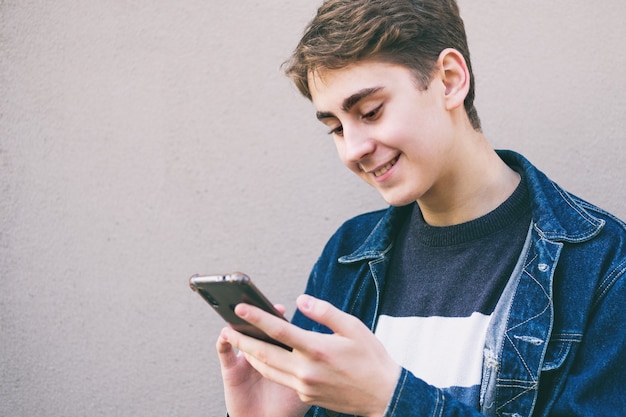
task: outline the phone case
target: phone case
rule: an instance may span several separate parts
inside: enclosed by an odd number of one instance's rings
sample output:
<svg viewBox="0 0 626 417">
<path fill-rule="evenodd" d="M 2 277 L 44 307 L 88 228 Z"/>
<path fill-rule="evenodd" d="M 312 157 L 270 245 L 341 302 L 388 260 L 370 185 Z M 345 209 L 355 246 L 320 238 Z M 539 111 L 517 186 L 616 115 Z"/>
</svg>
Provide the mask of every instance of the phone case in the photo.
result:
<svg viewBox="0 0 626 417">
<path fill-rule="evenodd" d="M 246 274 L 237 272 L 232 274 L 206 276 L 198 275 L 192 276 L 189 281 L 191 289 L 198 293 L 218 314 L 236 330 L 244 334 L 287 348 L 288 347 L 272 339 L 259 329 L 240 318 L 234 312 L 235 306 L 240 303 L 247 303 L 258 307 L 276 316 L 286 320 L 284 316 L 274 308 L 273 304 L 261 293 Z"/>
</svg>

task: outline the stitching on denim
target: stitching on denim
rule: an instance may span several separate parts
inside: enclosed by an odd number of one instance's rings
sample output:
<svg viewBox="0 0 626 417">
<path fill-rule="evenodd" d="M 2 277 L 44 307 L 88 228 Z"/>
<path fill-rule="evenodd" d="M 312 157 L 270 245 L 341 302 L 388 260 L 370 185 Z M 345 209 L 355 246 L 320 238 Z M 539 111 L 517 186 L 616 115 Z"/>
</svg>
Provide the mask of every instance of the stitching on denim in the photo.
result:
<svg viewBox="0 0 626 417">
<path fill-rule="evenodd" d="M 375 261 L 371 261 L 369 264 L 370 270 L 374 283 L 376 290 L 376 297 L 374 314 L 372 322 L 371 329 L 370 330 L 374 331 L 375 326 L 378 320 L 378 313 L 380 305 L 380 294 L 381 290 L 379 286 L 379 281 L 377 276 L 372 266 L 384 261 L 384 256 L 379 259 Z"/>
<path fill-rule="evenodd" d="M 507 332 L 512 330 L 529 322 L 541 316 L 546 313 L 552 305 L 552 301 L 549 295 L 544 286 L 529 273 L 524 269 L 523 273 L 530 277 L 542 290 L 544 294 L 547 301 L 543 310 L 537 314 L 520 323 L 517 325 L 507 329 Z"/>
<path fill-rule="evenodd" d="M 610 218 L 618 223 L 621 227 L 626 228 L 626 222 L 625 222 L 611 213 L 584 200 L 579 199 L 575 199 L 576 202 L 586 210 L 589 211 L 604 215 Z"/>
<path fill-rule="evenodd" d="M 549 310 L 552 305 L 552 301 L 545 287 L 527 271 L 526 266 L 522 272 L 522 273 L 529 277 L 534 282 L 541 288 L 544 294 L 547 301 L 542 311 L 535 315 L 520 323 L 515 326 L 507 328 L 505 335 L 506 340 L 510 343 L 527 372 L 530 377 L 535 383 L 538 379 L 538 375 L 534 375 L 533 371 L 532 371 L 510 336 L 509 332 L 541 316 L 545 314 Z M 531 264 L 528 262 L 527 266 Z M 536 259 L 536 255 L 533 259 Z"/>
<path fill-rule="evenodd" d="M 538 383 L 533 383 L 532 385 L 521 391 L 521 392 L 502 404 L 496 411 L 496 414 L 501 415 L 500 410 L 507 405 L 515 401 L 515 400 L 531 391 L 538 390 Z M 498 384 L 498 387 L 507 388 L 521 388 L 520 385 Z M 513 382 L 527 382 L 529 381 L 507 380 Z"/>
<path fill-rule="evenodd" d="M 380 258 L 369 262 L 368 267 L 370 270 L 370 274 L 375 284 L 377 300 L 374 318 L 377 318 L 378 311 L 378 307 L 379 301 L 378 301 L 380 290 L 377 277 L 375 275 L 371 267 L 371 266 L 382 262 L 385 260 L 384 256 L 388 251 L 391 247 L 391 246 L 386 250 L 385 250 Z M 352 314 L 356 305 L 358 304 L 361 299 L 361 294 L 364 288 L 367 284 L 367 280 L 363 280 L 362 284 L 360 285 L 358 290 L 347 311 L 348 313 Z M 374 319 L 374 323 L 376 320 Z"/>
<path fill-rule="evenodd" d="M 580 342 L 582 339 L 583 334 L 578 332 L 576 333 L 556 333 L 552 335 L 552 339 L 550 340 L 557 342 Z"/>
<path fill-rule="evenodd" d="M 518 357 L 526 370 L 528 374 L 532 379 L 533 381 L 537 381 L 537 377 L 533 375 L 532 371 L 525 360 L 524 360 L 523 356 L 508 334 L 505 334 L 506 338 L 512 346 Z"/>
<path fill-rule="evenodd" d="M 390 415 L 393 416 L 398 405 L 401 395 L 403 391 L 408 373 L 408 371 L 404 370 L 403 371 L 403 375 L 402 380 L 399 384 L 399 391 L 394 402 L 393 406 L 390 411 Z"/>
<path fill-rule="evenodd" d="M 440 407 L 439 417 L 443 416 L 443 412 L 445 407 L 445 402 L 446 398 L 443 392 L 438 391 L 439 394 L 438 398 L 441 398 L 441 409 Z"/>
<path fill-rule="evenodd" d="M 342 256 L 338 258 L 338 263 L 351 263 L 373 258 L 384 256 L 390 249 L 393 245 L 393 241 L 388 247 L 383 250 L 375 249 L 371 249 L 364 251 L 364 247 L 371 237 L 376 234 L 379 229 L 386 227 L 389 222 L 387 218 L 387 214 L 383 215 L 383 216 L 358 248 L 350 254 Z"/>
<path fill-rule="evenodd" d="M 623 277 L 626 271 L 626 260 L 625 260 L 615 267 L 600 284 L 598 289 L 600 292 L 597 296 L 592 305 L 592 310 L 596 307 L 609 291 L 620 278 Z"/>
<path fill-rule="evenodd" d="M 581 218 L 596 229 L 591 234 L 587 233 L 580 233 L 568 236 L 562 235 L 555 235 L 561 238 L 566 238 L 574 240 L 582 240 L 587 239 L 597 234 L 600 228 L 602 228 L 605 222 L 604 220 L 595 218 L 585 211 L 578 201 L 574 200 L 572 196 L 552 182 L 552 186 L 559 194 L 570 208 L 572 208 L 575 212 L 581 216 Z"/>
<path fill-rule="evenodd" d="M 353 312 L 356 305 L 361 298 L 361 293 L 363 289 L 363 288 L 366 284 L 365 279 L 360 286 L 351 304 L 350 305 L 349 310 L 347 311 L 350 315 Z"/>
</svg>

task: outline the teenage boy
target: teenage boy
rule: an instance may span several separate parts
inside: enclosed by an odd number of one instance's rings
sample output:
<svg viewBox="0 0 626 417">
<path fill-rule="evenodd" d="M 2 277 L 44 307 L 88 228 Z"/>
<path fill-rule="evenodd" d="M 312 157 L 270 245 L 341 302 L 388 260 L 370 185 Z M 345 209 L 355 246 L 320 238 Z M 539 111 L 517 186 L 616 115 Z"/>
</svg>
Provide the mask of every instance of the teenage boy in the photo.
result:
<svg viewBox="0 0 626 417">
<path fill-rule="evenodd" d="M 626 224 L 558 187 L 518 153 L 493 151 L 483 135 L 474 105 L 474 84 L 463 23 L 454 0 L 329 0 L 321 6 L 287 65 L 286 72 L 315 107 L 318 119 L 328 127 L 344 165 L 381 193 L 391 208 L 347 221 L 330 240 L 312 272 L 291 325 L 248 305 L 236 306 L 236 313 L 291 348 L 292 352 L 248 337 L 225 327 L 216 343 L 222 367 L 227 409 L 232 417 L 338 416 L 626 416 Z"/>
</svg>

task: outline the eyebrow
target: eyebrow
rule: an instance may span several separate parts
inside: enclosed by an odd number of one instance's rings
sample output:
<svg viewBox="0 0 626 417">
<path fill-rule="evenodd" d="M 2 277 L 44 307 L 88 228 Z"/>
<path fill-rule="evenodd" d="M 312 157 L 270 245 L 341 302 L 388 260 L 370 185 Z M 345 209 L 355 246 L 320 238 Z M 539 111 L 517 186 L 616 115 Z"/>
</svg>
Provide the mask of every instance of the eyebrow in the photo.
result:
<svg viewBox="0 0 626 417">
<path fill-rule="evenodd" d="M 343 102 L 342 107 L 342 111 L 348 112 L 360 101 L 374 94 L 383 89 L 383 87 L 373 87 L 369 88 L 366 88 L 359 91 L 346 98 Z M 333 113 L 329 112 L 321 112 L 319 111 L 315 113 L 318 120 L 323 120 L 323 119 L 336 117 Z"/>
</svg>

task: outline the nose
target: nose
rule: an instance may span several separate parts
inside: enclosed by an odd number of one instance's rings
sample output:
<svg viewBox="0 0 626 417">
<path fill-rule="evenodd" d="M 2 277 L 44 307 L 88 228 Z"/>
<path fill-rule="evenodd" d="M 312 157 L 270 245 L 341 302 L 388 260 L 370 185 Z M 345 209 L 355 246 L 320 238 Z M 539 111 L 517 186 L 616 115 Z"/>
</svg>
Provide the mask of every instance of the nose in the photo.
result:
<svg viewBox="0 0 626 417">
<path fill-rule="evenodd" d="M 344 144 L 344 157 L 346 162 L 353 164 L 357 164 L 370 154 L 374 152 L 376 145 L 375 141 L 364 131 L 360 129 L 346 129 L 344 126 L 343 146 Z"/>
</svg>

